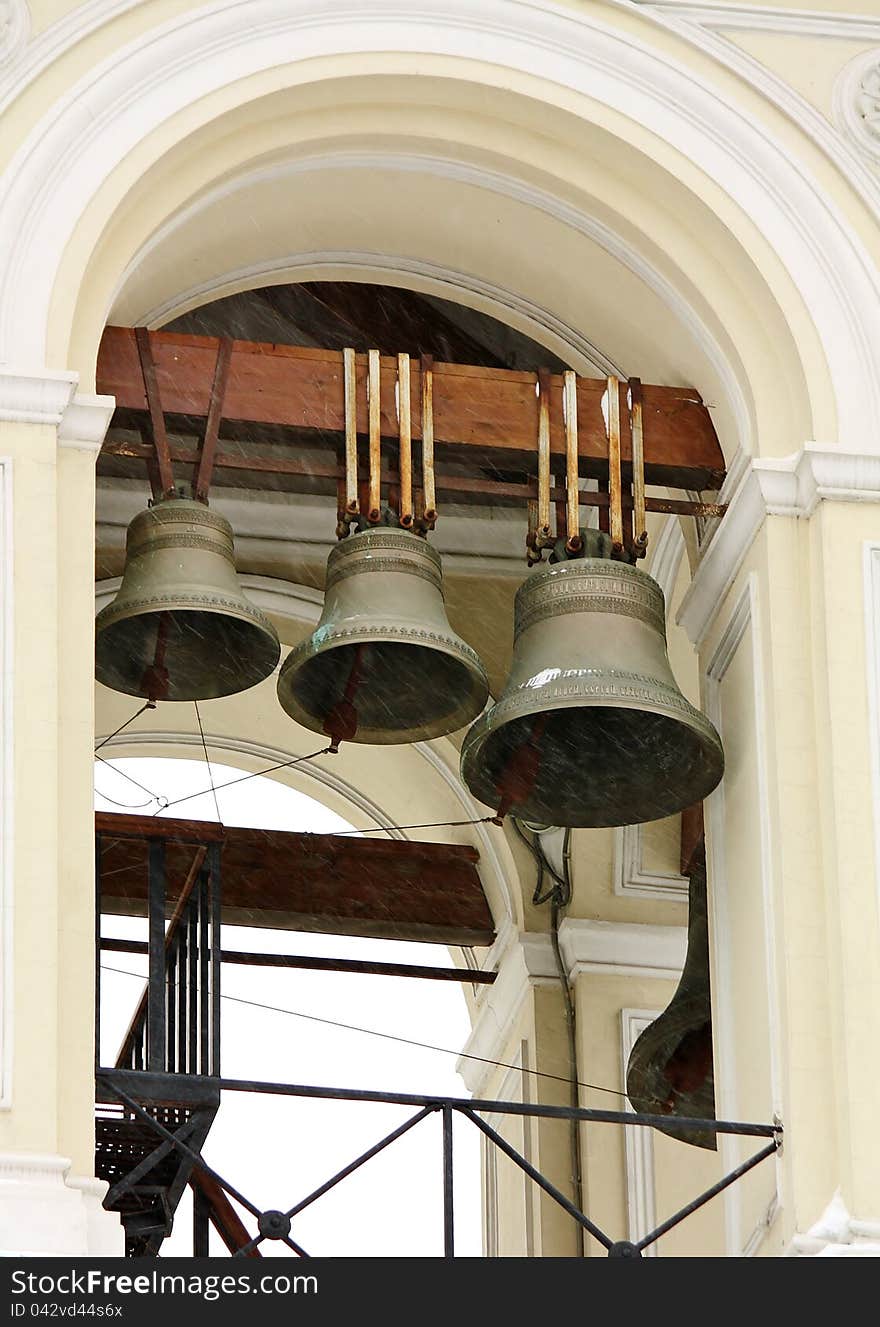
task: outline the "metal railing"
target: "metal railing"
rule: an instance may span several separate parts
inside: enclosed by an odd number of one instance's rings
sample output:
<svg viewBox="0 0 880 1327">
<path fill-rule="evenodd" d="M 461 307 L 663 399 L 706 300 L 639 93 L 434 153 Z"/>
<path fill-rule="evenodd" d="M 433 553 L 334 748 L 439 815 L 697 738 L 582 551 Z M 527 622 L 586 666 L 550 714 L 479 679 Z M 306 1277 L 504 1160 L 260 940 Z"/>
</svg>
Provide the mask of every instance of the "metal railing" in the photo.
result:
<svg viewBox="0 0 880 1327">
<path fill-rule="evenodd" d="M 251 1214 L 257 1231 L 232 1251 L 232 1256 L 252 1256 L 264 1241 L 280 1241 L 301 1258 L 311 1256 L 292 1236 L 293 1222 L 304 1210 L 432 1114 L 441 1114 L 444 1227 L 444 1256 L 455 1257 L 452 1124 L 455 1114 L 468 1120 L 603 1247 L 609 1257 L 640 1257 L 645 1249 L 778 1150 L 782 1144 L 782 1131 L 779 1125 L 692 1119 L 595 1109 L 338 1088 L 250 1080 L 217 1078 L 213 1083 L 217 1090 L 333 1100 L 377 1102 L 416 1108 L 412 1116 L 311 1192 L 284 1209 L 261 1209 L 213 1169 L 194 1148 L 139 1105 L 134 1094 L 145 1090 L 152 1100 L 167 1098 L 190 1081 L 188 1077 L 99 1069 L 97 1077 L 105 1095 L 109 1092 L 169 1145 Z M 685 1139 L 689 1130 L 770 1139 L 761 1149 L 636 1242 L 617 1240 L 604 1231 L 482 1117 L 484 1113 L 662 1128 Z M 207 1225 L 211 1207 L 196 1203 L 194 1244 L 207 1254 Z"/>
</svg>

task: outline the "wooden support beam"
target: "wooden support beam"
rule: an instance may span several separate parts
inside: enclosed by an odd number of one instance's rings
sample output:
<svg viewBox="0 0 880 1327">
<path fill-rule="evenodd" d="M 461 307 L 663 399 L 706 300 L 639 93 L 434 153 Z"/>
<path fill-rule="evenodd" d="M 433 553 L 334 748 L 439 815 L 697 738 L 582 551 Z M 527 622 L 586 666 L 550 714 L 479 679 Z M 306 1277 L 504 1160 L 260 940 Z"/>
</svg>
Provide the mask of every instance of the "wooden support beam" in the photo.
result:
<svg viewBox="0 0 880 1327">
<path fill-rule="evenodd" d="M 538 413 L 534 374 L 469 365 L 437 363 L 433 364 L 433 433 L 439 468 L 444 457 L 535 474 Z M 289 431 L 321 431 L 345 437 L 344 356 L 338 351 L 237 341 L 233 342 L 224 410 L 225 421 L 278 426 Z M 688 388 L 644 385 L 641 390 L 646 482 L 699 491 L 718 488 L 724 473 L 724 460 L 710 416 L 696 391 Z M 207 418 L 219 345 L 216 338 L 157 332 L 151 339 L 157 381 L 166 414 Z M 148 406 L 133 328 L 107 327 L 98 357 L 97 391 L 115 396 L 119 409 L 146 413 Z M 601 406 L 607 380 L 577 379 L 578 449 L 581 474 L 597 477 L 607 473 L 607 437 Z M 398 422 L 395 404 L 396 357 L 381 357 L 380 427 L 383 438 L 398 439 Z M 550 450 L 555 472 L 562 474 L 565 450 L 561 376 L 551 374 Z M 356 355 L 358 395 L 357 428 L 364 436 L 368 432 L 366 393 L 367 356 Z M 421 366 L 412 362 L 412 437 L 421 440 Z M 626 383 L 620 388 L 621 456 L 625 471 L 631 458 Z M 273 470 L 272 461 L 251 468 Z"/>
<path fill-rule="evenodd" d="M 193 844 L 222 843 L 222 897 L 223 923 L 429 941 L 447 944 L 488 946 L 496 933 L 477 869 L 479 854 L 471 845 L 249 829 L 173 818 L 126 815 L 96 812 L 96 833 L 101 836 L 100 887 L 101 910 L 106 914 L 144 916 L 147 905 L 147 845 L 164 842 L 168 880 L 183 880 L 191 863 Z M 174 890 L 169 890 L 166 912 L 173 913 Z"/>
</svg>

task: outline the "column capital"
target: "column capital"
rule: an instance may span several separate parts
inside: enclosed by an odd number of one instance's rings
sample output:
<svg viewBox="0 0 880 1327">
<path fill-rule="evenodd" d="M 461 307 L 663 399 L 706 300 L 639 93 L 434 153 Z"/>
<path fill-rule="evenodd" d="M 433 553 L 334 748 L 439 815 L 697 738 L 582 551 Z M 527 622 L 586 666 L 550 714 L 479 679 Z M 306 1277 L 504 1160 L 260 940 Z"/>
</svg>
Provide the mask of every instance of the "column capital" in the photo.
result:
<svg viewBox="0 0 880 1327">
<path fill-rule="evenodd" d="M 880 451 L 857 453 L 810 441 L 788 457 L 745 459 L 731 469 L 720 496 L 729 507 L 705 550 L 676 617 L 696 648 L 700 647 L 754 539 L 767 516 L 808 519 L 822 501 L 880 502 Z"/>
<path fill-rule="evenodd" d="M 66 370 L 30 369 L 0 365 L 0 421 L 56 426 L 59 445 L 97 453 L 102 445 L 115 405 L 114 397 L 77 392 L 79 374 Z"/>
</svg>

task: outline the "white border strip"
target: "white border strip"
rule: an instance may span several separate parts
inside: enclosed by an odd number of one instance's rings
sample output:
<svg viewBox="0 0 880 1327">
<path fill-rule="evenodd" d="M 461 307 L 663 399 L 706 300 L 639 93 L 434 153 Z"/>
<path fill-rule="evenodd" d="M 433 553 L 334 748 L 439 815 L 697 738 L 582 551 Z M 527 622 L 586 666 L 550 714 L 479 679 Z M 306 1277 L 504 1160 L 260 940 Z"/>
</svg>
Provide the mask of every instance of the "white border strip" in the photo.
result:
<svg viewBox="0 0 880 1327">
<path fill-rule="evenodd" d="M 0 1111 L 12 1108 L 13 1010 L 14 877 L 13 873 L 14 817 L 13 675 L 14 633 L 13 491 L 13 465 L 11 457 L 0 457 L 0 741 L 2 745 L 0 752 L 0 960 L 2 967 L 0 978 Z"/>
<path fill-rule="evenodd" d="M 875 876 L 877 888 L 878 909 L 880 909 L 880 541 L 865 541 L 864 550 L 865 639 L 869 720 L 869 739 L 872 785 L 872 797 L 875 850 Z"/>
</svg>

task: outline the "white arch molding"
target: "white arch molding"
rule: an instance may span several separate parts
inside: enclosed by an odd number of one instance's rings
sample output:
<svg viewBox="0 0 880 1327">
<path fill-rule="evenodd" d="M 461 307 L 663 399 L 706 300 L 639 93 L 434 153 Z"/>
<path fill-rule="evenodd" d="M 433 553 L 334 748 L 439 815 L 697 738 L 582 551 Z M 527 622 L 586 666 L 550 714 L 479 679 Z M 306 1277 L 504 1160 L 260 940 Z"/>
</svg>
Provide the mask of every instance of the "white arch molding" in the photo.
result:
<svg viewBox="0 0 880 1327">
<path fill-rule="evenodd" d="M 515 923 L 521 912 L 521 901 L 518 897 L 519 879 L 512 857 L 503 840 L 503 831 L 476 823 L 471 828 L 480 856 L 478 871 L 497 932 Z M 353 812 L 387 831 L 391 838 L 408 841 L 412 836 L 396 824 L 379 803 L 332 769 L 308 762 L 290 769 L 290 779 L 281 780 L 320 800 L 329 790 L 352 808 Z M 105 740 L 104 753 L 115 751 L 117 756 L 161 756 L 190 750 L 201 759 L 203 752 L 201 734 L 184 730 L 170 729 L 123 734 L 108 739 L 96 734 L 96 745 Z M 244 758 L 248 773 L 260 774 L 260 770 L 250 768 L 253 761 L 267 762 L 267 767 L 294 760 L 300 753 L 230 735 L 205 733 L 209 751 Z M 413 744 L 431 770 L 459 803 L 463 818 L 476 819 L 489 813 L 476 803 L 458 778 L 457 774 L 435 750 L 436 742 Z M 418 805 L 431 806 L 430 793 L 427 789 L 423 799 L 413 794 L 414 815 L 420 815 Z M 435 814 L 426 808 L 425 815 Z"/>
<path fill-rule="evenodd" d="M 510 75 L 540 81 L 553 93 L 582 96 L 627 120 L 697 167 L 762 233 L 806 305 L 827 363 L 836 401 L 838 441 L 877 446 L 880 435 L 880 372 L 874 347 L 880 340 L 880 275 L 845 218 L 800 162 L 744 111 L 724 101 L 704 79 L 637 35 L 544 0 L 484 0 L 478 8 L 466 0 L 366 0 L 328 10 L 322 0 L 249 0 L 245 24 L 239 0 L 223 1 L 184 13 L 94 68 L 40 123 L 12 161 L 0 203 L 0 361 L 36 366 L 45 362 L 52 291 L 62 269 L 64 252 L 91 198 L 158 125 L 185 111 L 193 124 L 210 99 L 229 85 L 229 56 L 233 49 L 236 81 L 269 70 L 294 69 L 304 79 L 323 57 L 442 57 L 459 63 L 462 76 L 487 82 Z"/>
</svg>

